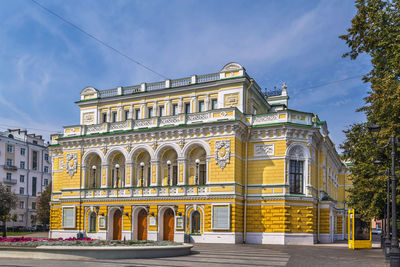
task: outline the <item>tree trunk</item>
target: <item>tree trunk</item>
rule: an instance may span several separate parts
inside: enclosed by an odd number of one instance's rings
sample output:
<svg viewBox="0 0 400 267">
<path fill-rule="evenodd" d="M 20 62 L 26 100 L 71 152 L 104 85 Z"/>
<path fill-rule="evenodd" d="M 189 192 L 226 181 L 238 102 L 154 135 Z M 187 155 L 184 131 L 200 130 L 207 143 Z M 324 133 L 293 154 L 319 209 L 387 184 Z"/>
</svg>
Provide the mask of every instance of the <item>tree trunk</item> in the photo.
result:
<svg viewBox="0 0 400 267">
<path fill-rule="evenodd" d="M 6 237 L 7 228 L 6 225 L 6 221 L 3 221 L 3 235 L 1 236 Z"/>
</svg>

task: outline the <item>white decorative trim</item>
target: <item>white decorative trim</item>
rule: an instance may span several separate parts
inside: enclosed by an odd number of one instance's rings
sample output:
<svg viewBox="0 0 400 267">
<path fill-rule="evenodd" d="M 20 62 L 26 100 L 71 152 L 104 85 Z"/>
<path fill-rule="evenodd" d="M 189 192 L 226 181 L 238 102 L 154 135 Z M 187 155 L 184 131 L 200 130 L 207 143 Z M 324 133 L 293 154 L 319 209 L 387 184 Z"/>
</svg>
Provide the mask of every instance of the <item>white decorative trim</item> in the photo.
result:
<svg viewBox="0 0 400 267">
<path fill-rule="evenodd" d="M 268 143 L 266 144 L 254 144 L 254 156 L 273 156 L 275 153 L 274 147 L 274 143 Z"/>
<path fill-rule="evenodd" d="M 291 245 L 311 245 L 316 243 L 316 235 L 312 233 L 274 233 L 252 232 L 247 232 L 246 237 L 246 243 L 261 244 L 268 244 Z"/>
</svg>

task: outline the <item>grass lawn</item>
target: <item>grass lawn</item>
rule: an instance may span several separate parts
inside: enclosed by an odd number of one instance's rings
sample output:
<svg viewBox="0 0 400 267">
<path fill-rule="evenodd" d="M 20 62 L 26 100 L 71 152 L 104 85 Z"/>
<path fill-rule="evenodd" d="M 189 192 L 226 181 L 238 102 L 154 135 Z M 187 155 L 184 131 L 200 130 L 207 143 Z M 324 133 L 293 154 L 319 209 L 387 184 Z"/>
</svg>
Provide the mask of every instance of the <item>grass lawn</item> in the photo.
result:
<svg viewBox="0 0 400 267">
<path fill-rule="evenodd" d="M 24 236 L 33 234 L 33 232 L 7 232 L 7 236 Z"/>
</svg>

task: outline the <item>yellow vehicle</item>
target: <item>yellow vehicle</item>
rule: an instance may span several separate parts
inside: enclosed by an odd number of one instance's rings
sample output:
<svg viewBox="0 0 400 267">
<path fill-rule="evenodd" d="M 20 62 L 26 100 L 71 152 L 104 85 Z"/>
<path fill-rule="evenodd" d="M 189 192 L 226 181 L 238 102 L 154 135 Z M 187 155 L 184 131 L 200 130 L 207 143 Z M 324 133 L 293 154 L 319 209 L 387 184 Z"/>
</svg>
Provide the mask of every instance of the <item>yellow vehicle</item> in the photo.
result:
<svg viewBox="0 0 400 267">
<path fill-rule="evenodd" d="M 348 219 L 348 245 L 350 249 L 361 249 L 366 248 L 368 249 L 372 247 L 371 222 L 365 221 L 361 218 L 360 214 L 357 214 L 353 208 L 348 211 L 349 214 Z"/>
</svg>

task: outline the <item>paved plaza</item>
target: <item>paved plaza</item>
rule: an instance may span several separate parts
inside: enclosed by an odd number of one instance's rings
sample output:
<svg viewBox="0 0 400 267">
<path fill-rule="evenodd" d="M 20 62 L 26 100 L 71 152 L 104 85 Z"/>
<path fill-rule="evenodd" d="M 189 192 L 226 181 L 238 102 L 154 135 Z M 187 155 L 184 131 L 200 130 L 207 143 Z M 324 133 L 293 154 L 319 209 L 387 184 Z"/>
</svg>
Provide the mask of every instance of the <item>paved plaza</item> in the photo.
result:
<svg viewBox="0 0 400 267">
<path fill-rule="evenodd" d="M 192 250 L 192 254 L 188 256 L 167 258 L 147 259 L 109 260 L 69 261 L 42 260 L 0 259 L 0 266 L 15 267 L 20 266 L 28 267 L 32 266 L 49 267 L 80 266 L 91 267 L 120 266 L 128 267 L 151 266 L 194 266 L 198 267 L 205 266 L 209 267 L 214 266 L 322 266 L 326 267 L 331 266 L 390 266 L 384 260 L 382 250 L 376 248 L 369 250 L 352 250 L 348 249 L 342 244 L 337 245 L 291 246 L 265 245 L 239 245 L 217 244 L 196 244 Z"/>
</svg>

